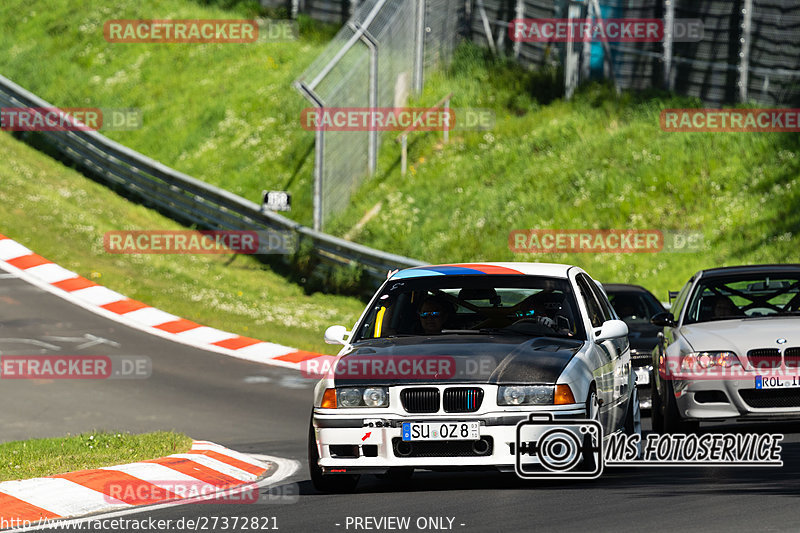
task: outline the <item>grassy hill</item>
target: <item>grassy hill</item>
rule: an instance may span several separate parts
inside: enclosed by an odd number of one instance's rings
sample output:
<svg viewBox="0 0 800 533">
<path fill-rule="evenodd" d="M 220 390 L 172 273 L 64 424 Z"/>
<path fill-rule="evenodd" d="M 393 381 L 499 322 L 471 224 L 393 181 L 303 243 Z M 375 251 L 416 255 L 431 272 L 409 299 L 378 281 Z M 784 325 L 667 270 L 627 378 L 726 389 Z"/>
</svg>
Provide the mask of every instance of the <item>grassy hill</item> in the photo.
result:
<svg viewBox="0 0 800 533">
<path fill-rule="evenodd" d="M 147 228 L 168 230 L 181 229 L 178 224 L 145 207 L 132 204 L 109 189 L 64 166 L 5 133 L 0 134 L 0 232 L 20 242 L 48 259 L 127 296 L 205 325 L 248 336 L 323 353 L 336 353 L 336 348 L 323 343 L 322 335 L 326 327 L 333 324 L 353 325 L 364 305 L 355 298 L 320 294 L 306 295 L 302 288 L 289 282 L 249 256 L 238 256 L 231 262 L 227 255 L 122 255 L 105 253 L 102 236 L 109 231 Z"/>
<path fill-rule="evenodd" d="M 313 156 L 306 161 L 305 155 L 313 146 L 313 136 L 299 127 L 299 112 L 308 105 L 290 84 L 322 50 L 335 29 L 302 19 L 300 25 L 302 39 L 295 42 L 261 42 L 245 44 L 122 44 L 105 42 L 103 24 L 110 19 L 220 19 L 253 18 L 253 9 L 241 3 L 227 10 L 188 0 L 117 0 L 108 3 L 89 0 L 3 0 L 0 4 L 0 73 L 55 105 L 63 107 L 139 108 L 143 113 L 144 129 L 102 132 L 109 137 L 188 174 L 258 202 L 263 189 L 290 190 L 293 194 L 297 219 L 311 221 L 310 197 Z"/>
<path fill-rule="evenodd" d="M 432 102 L 453 91 L 453 107 L 491 108 L 496 112 L 496 126 L 489 131 L 459 133 L 445 146 L 439 133 L 421 133 L 412 138 L 409 159 L 412 165 L 405 179 L 399 173 L 397 146 L 384 147 L 381 172 L 358 191 L 349 210 L 329 228 L 335 233 L 346 233 L 380 201 L 380 212 L 353 237 L 361 243 L 433 262 L 453 262 L 474 260 L 542 261 L 578 264 L 601 281 L 643 283 L 665 300 L 667 289 L 677 289 L 697 270 L 708 267 L 756 262 L 800 262 L 800 135 L 793 133 L 666 133 L 660 129 L 659 114 L 665 108 L 702 107 L 700 102 L 658 94 L 616 96 L 609 88 L 598 85 L 584 88 L 571 102 L 551 99 L 559 88 L 554 74 L 527 72 L 516 66 L 489 58 L 484 50 L 463 45 L 449 70 L 430 78 L 420 101 Z M 697 253 L 573 254 L 513 254 L 508 247 L 509 232 L 519 229 L 655 229 L 665 231 L 702 231 L 704 247 Z"/>
<path fill-rule="evenodd" d="M 428 105 L 452 91 L 454 107 L 491 108 L 498 122 L 491 131 L 457 133 L 446 146 L 437 133 L 422 133 L 411 136 L 411 169 L 404 179 L 400 174 L 398 145 L 384 142 L 377 175 L 362 187 L 347 210 L 326 229 L 371 246 L 433 262 L 482 260 L 553 261 L 579 264 L 600 280 L 645 284 L 663 298 L 700 268 L 741 263 L 799 261 L 800 138 L 797 134 L 665 133 L 659 127 L 659 112 L 665 108 L 701 106 L 700 102 L 659 94 L 617 96 L 605 86 L 584 87 L 571 102 L 563 102 L 556 72 L 532 72 L 487 56 L 484 50 L 465 44 L 446 73 L 428 73 L 425 91 L 413 104 Z M 294 195 L 292 218 L 310 224 L 313 134 L 299 127 L 298 114 L 307 104 L 289 85 L 323 48 L 331 29 L 303 22 L 300 42 L 239 45 L 108 44 L 102 37 L 102 22 L 110 18 L 233 18 L 249 14 L 245 3 L 226 10 L 185 0 L 119 0 L 111 7 L 84 0 L 7 0 L 0 5 L 0 72 L 58 105 L 138 107 L 144 111 L 145 129 L 129 132 L 109 132 L 109 136 L 171 166 L 256 201 L 262 188 L 289 189 Z M 698 253 L 514 255 L 508 248 L 509 231 L 528 229 L 648 229 L 703 232 L 705 247 Z M 380 211 L 363 225 L 357 223 L 379 203 Z"/>
</svg>

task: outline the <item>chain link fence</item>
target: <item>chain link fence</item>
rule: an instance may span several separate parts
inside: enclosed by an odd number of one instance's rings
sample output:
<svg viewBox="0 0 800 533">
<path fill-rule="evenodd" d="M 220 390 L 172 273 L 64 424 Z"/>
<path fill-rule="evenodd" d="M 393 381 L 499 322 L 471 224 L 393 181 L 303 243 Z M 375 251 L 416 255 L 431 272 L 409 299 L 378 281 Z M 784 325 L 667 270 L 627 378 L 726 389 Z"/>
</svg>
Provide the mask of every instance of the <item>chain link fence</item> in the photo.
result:
<svg viewBox="0 0 800 533">
<path fill-rule="evenodd" d="M 295 82 L 295 86 L 320 112 L 325 108 L 403 107 L 412 92 L 422 90 L 425 68 L 446 64 L 462 31 L 464 2 L 451 0 L 365 0 L 358 5 L 352 16 L 322 53 Z M 379 131 L 316 131 L 315 162 L 314 229 L 322 229 L 331 216 L 344 210 L 363 179 L 375 172 L 382 138 Z"/>
<path fill-rule="evenodd" d="M 500 55 L 511 56 L 526 67 L 562 66 L 568 99 L 578 84 L 591 79 L 610 79 L 620 91 L 664 88 L 699 99 L 712 106 L 748 101 L 770 106 L 800 106 L 800 0 L 287 0 L 294 14 L 302 12 L 328 20 L 353 14 L 327 48 L 296 82 L 296 87 L 317 107 L 396 107 L 404 105 L 409 94 L 422 89 L 426 70 L 447 65 L 459 40 L 466 37 Z M 363 179 L 375 171 L 381 136 L 376 132 L 316 131 L 314 228 L 321 229 L 331 216 L 343 211 Z M 664 20 L 665 37 L 662 41 L 630 43 L 567 43 L 514 41 L 509 35 L 509 24 L 515 19 L 571 19 L 619 18 Z M 670 38 L 670 20 L 695 19 L 702 22 L 703 37 L 690 43 Z"/>
</svg>

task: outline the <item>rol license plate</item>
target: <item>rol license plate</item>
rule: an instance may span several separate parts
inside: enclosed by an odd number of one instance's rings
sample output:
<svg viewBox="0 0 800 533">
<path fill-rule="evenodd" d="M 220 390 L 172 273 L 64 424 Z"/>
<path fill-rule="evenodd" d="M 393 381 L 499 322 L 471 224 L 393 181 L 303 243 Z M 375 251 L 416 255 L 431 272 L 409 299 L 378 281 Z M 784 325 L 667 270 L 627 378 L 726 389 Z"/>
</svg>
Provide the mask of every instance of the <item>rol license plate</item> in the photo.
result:
<svg viewBox="0 0 800 533">
<path fill-rule="evenodd" d="M 480 440 L 480 436 L 479 429 L 480 425 L 478 421 L 470 421 L 468 422 L 436 422 L 424 423 L 406 422 L 402 424 L 402 437 L 403 441 L 435 440 Z"/>
<path fill-rule="evenodd" d="M 800 377 L 796 376 L 755 376 L 755 389 L 772 389 L 795 388 L 800 388 Z"/>
</svg>

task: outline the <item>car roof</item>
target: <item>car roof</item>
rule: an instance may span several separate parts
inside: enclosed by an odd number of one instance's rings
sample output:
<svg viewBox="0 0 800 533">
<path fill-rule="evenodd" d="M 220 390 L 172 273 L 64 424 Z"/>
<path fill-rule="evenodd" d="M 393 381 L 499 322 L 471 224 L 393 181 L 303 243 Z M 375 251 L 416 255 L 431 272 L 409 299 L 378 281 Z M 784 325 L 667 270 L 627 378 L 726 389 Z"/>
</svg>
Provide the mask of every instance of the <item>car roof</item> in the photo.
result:
<svg viewBox="0 0 800 533">
<path fill-rule="evenodd" d="M 634 292 L 645 292 L 650 293 L 651 291 L 642 286 L 633 284 L 623 284 L 619 283 L 613 284 L 604 284 L 603 285 L 607 291 L 612 292 L 621 292 L 625 291 Z"/>
<path fill-rule="evenodd" d="M 400 279 L 418 277 L 448 275 L 532 275 L 547 277 L 567 279 L 570 268 L 577 268 L 570 265 L 541 263 L 506 262 L 490 262 L 486 263 L 469 263 L 434 265 L 415 267 L 402 270 L 394 274 L 390 279 Z"/>
<path fill-rule="evenodd" d="M 701 278 L 720 277 L 732 275 L 738 275 L 778 273 L 784 274 L 793 273 L 800 274 L 800 264 L 764 264 L 760 265 L 747 265 L 727 267 L 723 267 L 708 269 L 699 271 L 694 278 Z"/>
</svg>

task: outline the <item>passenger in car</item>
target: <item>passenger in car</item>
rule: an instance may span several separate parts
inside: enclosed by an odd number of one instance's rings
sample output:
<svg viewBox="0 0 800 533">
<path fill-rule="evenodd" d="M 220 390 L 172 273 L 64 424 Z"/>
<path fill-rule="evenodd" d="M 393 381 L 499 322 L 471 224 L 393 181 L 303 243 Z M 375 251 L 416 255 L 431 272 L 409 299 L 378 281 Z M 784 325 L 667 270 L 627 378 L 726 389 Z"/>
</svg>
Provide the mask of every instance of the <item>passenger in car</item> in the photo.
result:
<svg viewBox="0 0 800 533">
<path fill-rule="evenodd" d="M 735 317 L 744 316 L 740 310 L 727 296 L 721 295 L 715 295 L 710 297 L 706 297 L 703 302 L 702 315 L 701 320 L 712 320 L 720 318 Z"/>
</svg>

